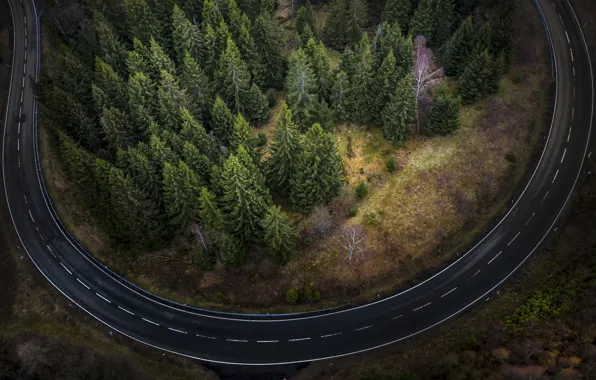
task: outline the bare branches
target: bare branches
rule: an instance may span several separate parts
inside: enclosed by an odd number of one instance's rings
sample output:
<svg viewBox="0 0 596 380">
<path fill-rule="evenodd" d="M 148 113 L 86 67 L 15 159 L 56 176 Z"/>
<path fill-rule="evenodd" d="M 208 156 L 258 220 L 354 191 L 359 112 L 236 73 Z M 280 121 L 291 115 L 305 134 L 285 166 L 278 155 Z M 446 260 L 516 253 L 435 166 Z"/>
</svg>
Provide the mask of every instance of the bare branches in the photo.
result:
<svg viewBox="0 0 596 380">
<path fill-rule="evenodd" d="M 415 94 L 416 104 L 417 131 L 420 131 L 420 124 L 418 106 L 419 100 L 423 99 L 428 90 L 437 85 L 443 77 L 443 69 L 441 68 L 432 71 L 432 51 L 426 45 L 426 39 L 420 35 L 414 39 L 414 53 L 415 61 L 412 70 L 412 77 L 414 78 L 413 89 Z"/>
<path fill-rule="evenodd" d="M 346 258 L 349 260 L 363 253 L 365 249 L 365 236 L 362 227 L 358 225 L 351 225 L 345 227 L 341 239 L 341 245 L 347 252 Z"/>
</svg>

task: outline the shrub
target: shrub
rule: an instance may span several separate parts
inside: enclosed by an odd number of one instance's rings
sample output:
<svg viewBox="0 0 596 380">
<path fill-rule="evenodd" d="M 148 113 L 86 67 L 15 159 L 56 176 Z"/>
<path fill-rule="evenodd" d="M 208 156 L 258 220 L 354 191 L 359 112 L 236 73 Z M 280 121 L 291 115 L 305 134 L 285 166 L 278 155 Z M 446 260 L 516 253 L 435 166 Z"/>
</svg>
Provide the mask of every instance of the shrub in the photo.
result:
<svg viewBox="0 0 596 380">
<path fill-rule="evenodd" d="M 376 226 L 380 225 L 381 220 L 381 216 L 376 212 L 371 212 L 367 214 L 366 214 L 365 218 L 366 222 L 367 225 L 376 227 Z"/>
<path fill-rule="evenodd" d="M 386 168 L 387 172 L 391 173 L 395 171 L 397 167 L 397 165 L 396 160 L 394 156 L 391 156 L 387 159 L 386 164 Z"/>
<path fill-rule="evenodd" d="M 508 162 L 512 163 L 516 163 L 517 159 L 515 155 L 512 153 L 510 152 L 505 154 L 505 158 Z"/>
<path fill-rule="evenodd" d="M 358 208 L 355 206 L 354 206 L 350 208 L 348 212 L 348 217 L 351 218 L 355 217 L 358 213 Z"/>
<path fill-rule="evenodd" d="M 214 264 L 214 258 L 206 251 L 202 248 L 198 248 L 195 254 L 194 261 L 194 263 L 197 268 L 202 271 L 206 271 L 211 270 Z"/>
<path fill-rule="evenodd" d="M 313 293 L 312 284 L 307 284 L 304 290 L 304 291 L 303 295 L 305 299 L 312 299 Z"/>
<path fill-rule="evenodd" d="M 321 297 L 321 295 L 320 291 L 314 291 L 313 294 L 312 299 L 315 303 L 316 302 L 320 301 Z"/>
<path fill-rule="evenodd" d="M 286 292 L 286 297 L 285 295 L 286 302 L 293 304 L 295 304 L 298 300 L 298 293 L 293 287 Z"/>
<path fill-rule="evenodd" d="M 215 300 L 220 303 L 224 301 L 225 297 L 223 293 L 221 292 L 217 292 L 215 296 Z"/>
<path fill-rule="evenodd" d="M 304 243 L 307 245 L 311 245 L 313 241 L 312 237 L 305 237 L 304 239 Z"/>
<path fill-rule="evenodd" d="M 267 137 L 266 133 L 262 132 L 258 132 L 257 136 L 251 140 L 251 145 L 254 147 L 260 148 L 265 146 L 267 142 Z"/>
<path fill-rule="evenodd" d="M 357 198 L 360 200 L 364 198 L 368 195 L 368 184 L 364 182 L 360 182 L 357 186 L 355 190 Z"/>
<path fill-rule="evenodd" d="M 522 83 L 525 77 L 524 73 L 522 72 L 518 72 L 514 77 L 512 81 L 513 83 L 518 84 Z"/>
<path fill-rule="evenodd" d="M 325 235 L 332 228 L 333 224 L 333 218 L 330 212 L 328 207 L 322 206 L 316 206 L 313 210 L 306 223 L 307 227 L 313 233 L 319 236 Z"/>
</svg>

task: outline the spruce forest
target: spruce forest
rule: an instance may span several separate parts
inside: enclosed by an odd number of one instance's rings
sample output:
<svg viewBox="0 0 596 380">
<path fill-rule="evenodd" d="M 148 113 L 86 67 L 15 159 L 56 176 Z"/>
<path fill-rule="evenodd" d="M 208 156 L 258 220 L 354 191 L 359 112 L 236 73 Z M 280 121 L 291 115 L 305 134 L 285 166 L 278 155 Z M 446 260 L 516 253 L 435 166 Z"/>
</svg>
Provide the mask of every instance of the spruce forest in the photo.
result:
<svg viewBox="0 0 596 380">
<path fill-rule="evenodd" d="M 35 90 L 40 102 L 40 123 L 48 130 L 70 180 L 78 189 L 79 200 L 108 234 L 113 248 L 156 250 L 180 238 L 196 241 L 196 264 L 205 270 L 218 263 L 232 267 L 241 265 L 251 247 L 260 246 L 280 264 L 288 263 L 295 253 L 299 234 L 293 214 L 306 215 L 337 197 L 345 179 L 335 131 L 337 124 L 348 123 L 382 128 L 384 138 L 399 147 L 413 134 L 451 135 L 459 128 L 461 107 L 481 100 L 498 91 L 500 76 L 508 70 L 513 50 L 512 0 L 330 0 L 181 0 L 81 0 L 72 4 L 68 22 L 57 21 L 51 25 L 52 38 L 61 42 L 53 54 L 52 68 L 45 71 Z M 270 121 L 274 107 L 280 109 L 271 137 L 258 129 Z M 278 12 L 282 6 L 290 9 L 291 30 L 281 27 Z M 329 9 L 324 23 L 316 20 L 315 9 Z M 333 65 L 330 52 L 341 54 L 340 65 Z"/>
</svg>

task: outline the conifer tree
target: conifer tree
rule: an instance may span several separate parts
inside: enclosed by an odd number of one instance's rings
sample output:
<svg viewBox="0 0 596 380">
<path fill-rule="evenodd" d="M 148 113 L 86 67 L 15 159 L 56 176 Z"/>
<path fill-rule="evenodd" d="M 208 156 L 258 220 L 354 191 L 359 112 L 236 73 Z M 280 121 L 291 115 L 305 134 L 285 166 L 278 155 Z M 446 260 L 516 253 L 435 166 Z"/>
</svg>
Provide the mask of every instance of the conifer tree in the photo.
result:
<svg viewBox="0 0 596 380">
<path fill-rule="evenodd" d="M 177 167 L 171 164 L 166 162 L 163 169 L 164 204 L 170 223 L 178 231 L 187 228 L 192 221 L 199 219 L 200 206 L 199 199 L 201 184 L 200 178 L 182 161 L 179 161 Z"/>
<path fill-rule="evenodd" d="M 334 123 L 335 119 L 333 111 L 330 107 L 326 100 L 322 99 L 317 106 L 316 119 L 315 117 L 316 122 L 320 124 L 324 131 L 328 132 L 333 130 L 335 125 Z"/>
<path fill-rule="evenodd" d="M 234 128 L 232 134 L 230 138 L 230 148 L 232 151 L 236 151 L 240 145 L 245 145 L 250 137 L 251 132 L 251 128 L 248 123 L 242 115 L 243 114 L 238 113 L 235 118 L 234 123 Z"/>
<path fill-rule="evenodd" d="M 413 64 L 413 46 L 411 36 L 403 37 L 399 25 L 396 23 L 381 23 L 381 34 L 376 42 L 375 61 L 375 68 L 379 69 L 383 61 L 392 49 L 396 59 L 396 77 L 401 78 L 410 72 Z"/>
<path fill-rule="evenodd" d="M 128 116 L 125 112 L 113 107 L 108 108 L 104 108 L 101 120 L 104 137 L 109 147 L 115 150 L 125 148 L 133 143 L 134 137 L 131 130 L 132 126 Z"/>
<path fill-rule="evenodd" d="M 347 17 L 347 0 L 333 0 L 330 12 L 326 19 L 325 25 L 323 31 L 323 39 L 326 45 L 337 50 L 343 49 L 347 43 L 346 29 Z"/>
<path fill-rule="evenodd" d="M 395 91 L 395 87 L 397 82 L 396 67 L 396 60 L 392 50 L 390 50 L 380 67 L 378 74 L 375 79 L 375 86 L 372 94 L 375 95 L 376 99 L 374 105 L 373 120 L 380 125 L 382 122 L 382 111 L 389 102 Z"/>
<path fill-rule="evenodd" d="M 238 49 L 230 36 L 227 42 L 227 46 L 226 50 L 222 56 L 220 62 L 220 68 L 218 73 L 218 77 L 221 88 L 221 94 L 234 112 L 243 112 L 245 107 L 246 99 L 245 99 L 250 87 L 250 74 L 246 65 L 242 59 Z"/>
<path fill-rule="evenodd" d="M 232 134 L 234 125 L 234 117 L 230 110 L 222 99 L 217 95 L 212 110 L 211 119 L 212 125 L 212 129 L 215 134 L 223 143 L 227 145 L 230 138 Z"/>
<path fill-rule="evenodd" d="M 392 96 L 390 101 L 386 106 L 382 113 L 383 123 L 383 131 L 385 138 L 398 145 L 403 144 L 404 140 L 411 133 L 410 124 L 412 123 L 415 109 L 415 95 L 411 89 L 412 83 L 412 79 L 409 74 L 397 82 L 395 92 Z"/>
<path fill-rule="evenodd" d="M 350 85 L 348 77 L 346 73 L 341 71 L 336 75 L 330 98 L 331 100 L 331 107 L 334 113 L 334 118 L 339 121 L 344 121 L 347 119 L 349 106 L 348 102 L 350 95 Z"/>
<path fill-rule="evenodd" d="M 288 108 L 287 104 L 283 101 L 279 116 L 273 135 L 270 147 L 270 157 L 267 163 L 267 173 L 269 181 L 272 185 L 286 193 L 289 189 L 291 179 L 295 172 L 296 164 L 301 153 L 300 140 L 300 135 L 297 125 L 294 123 L 292 111 Z"/>
<path fill-rule="evenodd" d="M 148 152 L 148 157 L 151 161 L 153 166 L 158 172 L 162 173 L 165 163 L 169 163 L 173 165 L 176 165 L 179 159 L 169 146 L 158 136 L 153 134 L 149 137 Z"/>
<path fill-rule="evenodd" d="M 493 64 L 491 68 L 491 74 L 487 86 L 487 90 L 488 94 L 493 94 L 497 92 L 499 88 L 500 82 L 502 75 L 506 70 L 506 58 L 505 60 L 506 53 L 502 52 L 496 56 L 493 60 Z"/>
<path fill-rule="evenodd" d="M 180 128 L 180 124 L 179 115 L 181 107 L 186 107 L 193 114 L 192 110 L 190 110 L 191 104 L 188 94 L 186 94 L 185 90 L 180 88 L 174 76 L 164 70 L 161 73 L 161 81 L 157 92 L 158 110 L 160 125 L 177 132 Z"/>
<path fill-rule="evenodd" d="M 147 156 L 137 147 L 130 147 L 125 151 L 121 149 L 118 153 L 118 158 L 119 166 L 124 170 L 125 174 L 131 178 L 140 189 L 147 193 L 150 198 L 155 200 L 158 205 L 160 203 L 162 196 L 162 184 L 161 171 L 158 172 Z"/>
<path fill-rule="evenodd" d="M 356 71 L 356 67 L 358 63 L 358 58 L 355 53 L 352 49 L 348 47 L 343 52 L 341 57 L 340 66 L 340 70 L 347 74 L 348 78 L 352 77 Z"/>
<path fill-rule="evenodd" d="M 307 43 L 304 49 L 305 52 L 310 59 L 311 64 L 316 77 L 318 88 L 318 93 L 321 99 L 328 99 L 331 88 L 331 84 L 330 75 L 331 77 L 329 58 L 327 54 L 327 50 L 320 40 L 317 44 L 312 37 Z"/>
<path fill-rule="evenodd" d="M 202 9 L 202 29 L 204 29 L 208 23 L 214 30 L 218 28 L 220 22 L 224 21 L 218 2 L 218 0 L 205 0 Z"/>
<path fill-rule="evenodd" d="M 285 212 L 281 211 L 280 206 L 270 206 L 261 223 L 264 231 L 264 240 L 270 254 L 281 264 L 286 264 L 294 254 L 297 234 L 295 227 Z"/>
<path fill-rule="evenodd" d="M 470 58 L 466 67 L 457 82 L 457 91 L 462 100 L 462 104 L 470 104 L 482 99 L 489 95 L 491 87 L 490 86 L 491 77 L 493 74 L 494 64 L 487 50 L 483 50 L 485 51 L 478 53 Z"/>
<path fill-rule="evenodd" d="M 263 87 L 267 82 L 267 74 L 265 66 L 261 61 L 254 38 L 251 33 L 252 28 L 251 23 L 247 16 L 243 13 L 241 20 L 238 42 L 238 47 L 241 53 L 242 59 L 246 62 L 252 77 L 253 82 Z"/>
<path fill-rule="evenodd" d="M 272 87 L 281 88 L 283 85 L 285 68 L 286 64 L 282 49 L 284 44 L 282 38 L 283 34 L 279 26 L 270 14 L 262 14 L 256 19 L 253 30 L 254 38 L 259 55 L 262 59 L 263 64 L 266 66 L 267 78 L 266 85 Z"/>
<path fill-rule="evenodd" d="M 201 153 L 206 155 L 211 158 L 216 158 L 215 148 L 210 138 L 207 134 L 202 124 L 194 118 L 186 108 L 181 107 L 179 116 L 181 124 L 180 138 L 181 137 L 183 141 L 189 142 L 195 146 Z"/>
<path fill-rule="evenodd" d="M 161 35 L 160 24 L 155 15 L 148 4 L 146 0 L 124 0 L 124 7 L 126 22 L 131 36 L 137 38 L 144 43 L 149 43 L 151 38 L 159 39 Z"/>
<path fill-rule="evenodd" d="M 507 72 L 510 65 L 513 52 L 513 41 L 514 29 L 513 18 L 515 10 L 514 6 L 515 2 L 510 0 L 506 0 L 499 4 L 498 15 L 493 24 L 490 49 L 489 50 L 492 55 L 496 57 L 500 54 L 502 54 L 504 63 L 503 72 Z"/>
<path fill-rule="evenodd" d="M 474 31 L 471 17 L 468 17 L 460 26 L 449 40 L 442 59 L 444 72 L 448 76 L 456 76 L 463 72 L 466 66 L 466 62 L 473 50 L 474 40 Z"/>
<path fill-rule="evenodd" d="M 213 77 L 217 70 L 220 52 L 216 48 L 217 41 L 218 37 L 215 28 L 214 30 L 208 22 L 205 27 L 202 31 L 202 35 L 203 43 L 201 51 L 201 58 L 199 63 L 204 67 L 206 73 L 211 77 Z"/>
<path fill-rule="evenodd" d="M 222 20 L 219 25 L 215 30 L 215 39 L 214 50 L 213 54 L 217 62 L 216 69 L 219 69 L 221 64 L 220 60 L 222 56 L 225 52 L 228 46 L 228 39 L 232 39 L 234 41 L 226 23 Z"/>
<path fill-rule="evenodd" d="M 196 174 L 198 178 L 198 182 L 203 186 L 209 185 L 211 168 L 212 163 L 206 155 L 201 153 L 192 143 L 187 141 L 183 143 L 182 154 L 183 160 L 192 171 Z"/>
<path fill-rule="evenodd" d="M 219 258 L 222 263 L 227 267 L 236 267 L 242 264 L 243 261 L 246 254 L 246 248 L 242 239 L 232 234 L 224 233 L 221 236 L 220 243 Z"/>
<path fill-rule="evenodd" d="M 460 126 L 460 117 L 461 101 L 459 98 L 455 97 L 446 90 L 439 91 L 433 105 L 426 122 L 426 133 L 429 135 L 446 135 L 455 132 Z"/>
<path fill-rule="evenodd" d="M 242 240 L 258 240 L 261 236 L 262 232 L 259 223 L 265 214 L 268 206 L 267 200 L 263 198 L 262 194 L 264 190 L 259 188 L 259 184 L 253 181 L 255 174 L 250 172 L 248 168 L 241 164 L 238 158 L 233 153 L 225 162 L 221 179 L 221 186 L 223 191 L 223 195 L 220 202 L 223 215 L 223 220 L 226 230 Z"/>
<path fill-rule="evenodd" d="M 474 37 L 473 54 L 477 54 L 487 49 L 490 47 L 492 30 L 491 23 L 487 22 L 478 30 Z"/>
<path fill-rule="evenodd" d="M 431 45 L 435 47 L 440 47 L 450 38 L 453 24 L 455 20 L 454 4 L 454 0 L 437 0 L 434 5 L 433 14 L 433 21 L 432 34 L 430 38 Z"/>
<path fill-rule="evenodd" d="M 60 50 L 62 52 L 58 56 L 59 63 L 62 69 L 59 76 L 60 86 L 63 89 L 73 96 L 85 107 L 90 108 L 92 104 L 92 99 L 91 86 L 93 78 L 85 63 L 75 55 L 73 53 L 69 48 L 63 46 Z M 111 67 L 107 65 L 106 66 L 112 73 L 113 71 Z"/>
<path fill-rule="evenodd" d="M 133 41 L 134 50 L 128 52 L 128 55 L 126 59 L 126 64 L 128 71 L 129 75 L 133 75 L 138 72 L 146 73 L 147 75 L 152 74 L 150 63 L 150 52 L 140 40 L 135 37 Z"/>
<path fill-rule="evenodd" d="M 155 117 L 156 87 L 154 82 L 142 72 L 138 72 L 129 77 L 127 89 L 128 91 L 128 108 L 130 112 L 132 121 L 135 126 L 135 136 L 138 141 L 146 137 L 151 125 L 155 123 Z"/>
<path fill-rule="evenodd" d="M 234 41 L 238 41 L 240 36 L 240 31 L 243 24 L 242 19 L 244 15 L 240 8 L 238 6 L 236 0 L 228 0 L 228 13 L 227 11 L 228 19 L 228 23 L 230 31 L 234 40 Z"/>
<path fill-rule="evenodd" d="M 421 35 L 427 38 L 427 39 L 431 37 L 432 30 L 433 24 L 433 17 L 432 0 L 420 0 L 417 8 L 410 22 L 410 34 L 415 37 L 416 36 Z"/>
<path fill-rule="evenodd" d="M 291 179 L 291 189 L 290 198 L 295 208 L 302 212 L 308 212 L 317 205 L 328 202 L 339 193 L 341 182 L 340 178 L 342 167 L 342 160 L 338 153 L 334 138 L 332 134 L 324 132 L 319 124 L 314 124 L 304 136 L 302 153 L 298 161 L 295 174 Z"/>
<path fill-rule="evenodd" d="M 217 231 L 223 229 L 223 220 L 221 212 L 219 208 L 216 196 L 205 187 L 203 187 L 200 194 L 199 199 L 200 207 L 199 211 L 200 219 L 204 226 L 209 229 L 213 231 Z"/>
<path fill-rule="evenodd" d="M 102 90 L 105 95 L 106 106 L 122 107 L 123 104 L 126 104 L 127 96 L 126 84 L 117 72 L 115 72 L 111 66 L 107 65 L 104 61 L 99 58 L 96 58 L 95 79 L 95 84 Z"/>
<path fill-rule="evenodd" d="M 122 76 L 127 75 L 126 61 L 128 54 L 126 47 L 112 26 L 100 12 L 95 11 L 93 14 L 93 28 L 97 37 L 99 52 L 101 58 Z"/>
<path fill-rule="evenodd" d="M 159 40 L 162 45 L 167 50 L 169 54 L 174 54 L 172 36 L 173 26 L 172 22 L 173 18 L 173 10 L 175 5 L 177 5 L 174 0 L 154 0 L 153 2 L 154 4 L 153 11 L 160 25 L 161 36 L 155 38 Z"/>
<path fill-rule="evenodd" d="M 370 121 L 372 112 L 374 105 L 374 99 L 372 99 L 373 81 L 373 60 L 370 42 L 367 34 L 364 34 L 361 41 L 358 45 L 355 52 L 358 59 L 353 76 L 350 78 L 351 86 L 350 90 L 351 120 L 364 124 Z"/>
<path fill-rule="evenodd" d="M 268 106 L 268 101 L 266 97 L 255 83 L 253 83 L 247 95 L 246 102 L 246 112 L 250 119 L 250 120 L 259 124 L 263 124 L 267 122 L 269 118 L 270 112 Z"/>
<path fill-rule="evenodd" d="M 398 23 L 404 30 L 408 30 L 409 17 L 411 9 L 411 0 L 387 0 L 382 14 L 381 21 L 391 23 Z"/>
<path fill-rule="evenodd" d="M 316 25 L 315 21 L 314 14 L 310 0 L 307 0 L 307 2 L 299 8 L 297 15 L 294 21 L 295 29 L 297 36 L 303 36 L 308 27 L 309 32 L 316 41 Z"/>
<path fill-rule="evenodd" d="M 207 116 L 209 108 L 213 101 L 214 91 L 213 86 L 206 74 L 200 67 L 196 60 L 187 52 L 186 52 L 183 60 L 182 71 L 180 78 L 180 82 L 189 96 L 189 100 L 192 104 L 190 108 L 195 111 L 195 117 L 199 120 L 205 120 Z"/>
<path fill-rule="evenodd" d="M 359 42 L 365 32 L 368 22 L 368 12 L 366 2 L 365 0 L 347 0 L 348 8 L 347 6 L 346 21 L 346 36 L 348 44 L 355 44 Z"/>
<path fill-rule="evenodd" d="M 290 65 L 286 79 L 287 97 L 288 104 L 292 110 L 295 119 L 297 123 L 302 130 L 306 130 L 311 124 L 316 111 L 317 101 L 317 87 L 316 78 L 308 57 L 303 50 L 299 49 L 293 52 L 290 61 Z"/>
<path fill-rule="evenodd" d="M 176 75 L 176 70 L 174 62 L 170 58 L 163 49 L 162 47 L 155 39 L 151 38 L 149 44 L 150 60 L 151 72 L 156 80 L 157 79 L 161 78 L 161 72 L 164 71 L 173 76 Z"/>
<path fill-rule="evenodd" d="M 173 48 L 179 63 L 184 61 L 186 58 L 187 51 L 194 60 L 199 59 L 201 46 L 202 42 L 200 32 L 197 26 L 191 23 L 186 16 L 183 10 L 176 4 L 174 7 L 172 17 L 172 32 Z"/>
</svg>

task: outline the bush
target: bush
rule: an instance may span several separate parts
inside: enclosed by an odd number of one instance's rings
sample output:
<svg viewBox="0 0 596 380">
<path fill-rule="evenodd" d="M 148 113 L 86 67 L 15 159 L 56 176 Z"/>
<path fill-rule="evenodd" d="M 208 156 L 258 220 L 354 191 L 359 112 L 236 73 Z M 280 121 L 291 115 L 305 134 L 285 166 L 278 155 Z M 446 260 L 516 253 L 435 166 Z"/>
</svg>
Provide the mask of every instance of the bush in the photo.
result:
<svg viewBox="0 0 596 380">
<path fill-rule="evenodd" d="M 207 252 L 202 248 L 198 248 L 195 254 L 194 261 L 194 263 L 197 268 L 202 271 L 206 271 L 211 270 L 214 264 L 214 257 L 213 257 Z"/>
<path fill-rule="evenodd" d="M 215 300 L 220 303 L 224 301 L 225 297 L 223 293 L 221 292 L 217 292 L 215 296 Z"/>
<path fill-rule="evenodd" d="M 312 299 L 313 293 L 312 284 L 307 284 L 304 290 L 303 295 L 305 299 Z"/>
<path fill-rule="evenodd" d="M 368 184 L 364 182 L 360 182 L 357 186 L 355 190 L 357 198 L 360 200 L 364 198 L 368 195 Z"/>
<path fill-rule="evenodd" d="M 391 173 L 395 171 L 397 167 L 397 163 L 395 157 L 393 156 L 391 156 L 387 159 L 386 164 L 386 168 L 387 172 Z"/>
<path fill-rule="evenodd" d="M 505 158 L 508 162 L 512 163 L 516 163 L 517 159 L 515 155 L 514 154 L 509 152 L 510 153 L 505 154 Z"/>
<path fill-rule="evenodd" d="M 358 208 L 355 206 L 354 206 L 350 208 L 348 212 L 348 217 L 351 218 L 355 217 L 358 213 Z"/>
<path fill-rule="evenodd" d="M 307 245 L 311 245 L 313 242 L 313 241 L 312 237 L 305 237 L 304 239 L 304 243 Z"/>
<path fill-rule="evenodd" d="M 367 225 L 376 227 L 376 226 L 380 225 L 381 220 L 381 216 L 376 212 L 371 212 L 367 214 L 366 214 L 365 218 L 366 222 Z"/>
<path fill-rule="evenodd" d="M 320 291 L 314 291 L 313 294 L 312 299 L 315 303 L 316 302 L 320 301 L 321 297 L 321 295 Z"/>
<path fill-rule="evenodd" d="M 286 292 L 286 297 L 285 295 L 286 302 L 293 304 L 295 304 L 298 300 L 298 293 L 293 287 Z"/>
<path fill-rule="evenodd" d="M 253 147 L 257 148 L 261 148 L 265 146 L 267 142 L 267 137 L 266 133 L 262 132 L 258 132 L 257 136 L 251 139 L 250 144 Z"/>
<path fill-rule="evenodd" d="M 523 72 L 520 72 L 516 74 L 512 81 L 513 83 L 518 84 L 522 83 L 525 78 L 525 76 Z"/>
<path fill-rule="evenodd" d="M 332 229 L 333 223 L 333 218 L 330 212 L 328 207 L 322 206 L 318 206 L 313 209 L 311 214 L 308 218 L 306 222 L 307 229 L 311 232 L 318 236 L 323 236 Z"/>
</svg>

